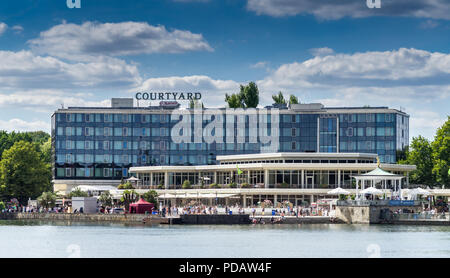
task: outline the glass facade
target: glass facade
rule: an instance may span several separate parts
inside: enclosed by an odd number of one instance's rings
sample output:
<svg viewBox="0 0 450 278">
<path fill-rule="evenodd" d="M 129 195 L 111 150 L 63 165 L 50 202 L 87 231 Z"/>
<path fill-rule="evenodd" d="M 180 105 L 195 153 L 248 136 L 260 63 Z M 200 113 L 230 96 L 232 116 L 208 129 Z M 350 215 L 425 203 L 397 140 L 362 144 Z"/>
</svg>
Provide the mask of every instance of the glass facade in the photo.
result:
<svg viewBox="0 0 450 278">
<path fill-rule="evenodd" d="M 235 134 L 223 134 L 222 142 L 207 143 L 204 139 L 200 142 L 184 143 L 174 143 L 170 134 L 180 119 L 171 117 L 171 110 L 148 111 L 150 109 L 132 108 L 125 111 L 113 108 L 83 109 L 77 108 L 75 112 L 70 108 L 56 111 L 52 117 L 52 142 L 54 153 L 53 175 L 55 179 L 112 179 L 116 180 L 129 177 L 128 169 L 133 166 L 182 165 L 207 165 L 216 164 L 216 155 L 254 154 L 261 152 L 262 144 L 253 138 L 251 119 L 250 115 L 235 115 L 231 119 L 224 116 L 223 127 L 231 124 Z M 409 116 L 395 110 L 381 109 L 393 112 L 380 114 L 375 108 L 359 108 L 357 114 L 343 108 L 345 112 L 334 109 L 333 113 L 313 112 L 305 112 L 297 113 L 288 109 L 280 110 L 279 121 L 279 141 L 278 152 L 344 152 L 377 153 L 383 163 L 396 163 L 396 150 L 408 145 Z M 258 118 L 257 126 L 267 125 L 269 134 L 272 122 L 270 117 Z M 203 129 L 212 121 L 213 117 L 204 116 L 201 122 Z M 227 135 L 235 135 L 234 142 L 227 141 Z M 329 173 L 327 180 L 335 180 L 335 174 Z M 190 130 L 194 139 L 195 129 L 193 123 Z M 290 176 L 294 181 L 298 178 L 295 173 Z M 238 139 L 237 135 L 245 137 L 243 141 Z M 179 177 L 168 177 L 173 180 Z"/>
</svg>

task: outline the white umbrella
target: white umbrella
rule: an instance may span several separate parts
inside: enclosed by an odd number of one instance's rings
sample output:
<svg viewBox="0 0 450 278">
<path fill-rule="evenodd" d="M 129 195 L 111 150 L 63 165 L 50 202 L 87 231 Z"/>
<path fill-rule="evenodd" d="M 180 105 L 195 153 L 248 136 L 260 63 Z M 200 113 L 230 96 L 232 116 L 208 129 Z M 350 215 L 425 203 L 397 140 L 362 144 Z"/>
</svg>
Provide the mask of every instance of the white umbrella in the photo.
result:
<svg viewBox="0 0 450 278">
<path fill-rule="evenodd" d="M 350 193 L 350 192 L 343 189 L 339 187 L 337 188 L 336 188 L 326 193 L 329 195 L 349 195 Z"/>
<path fill-rule="evenodd" d="M 382 191 L 374 187 L 369 187 L 365 189 L 360 192 L 362 194 L 380 195 L 385 194 Z"/>
<path fill-rule="evenodd" d="M 427 196 L 432 194 L 430 192 L 419 187 L 411 190 L 409 190 L 408 195 L 414 196 L 416 195 L 420 195 Z"/>
</svg>

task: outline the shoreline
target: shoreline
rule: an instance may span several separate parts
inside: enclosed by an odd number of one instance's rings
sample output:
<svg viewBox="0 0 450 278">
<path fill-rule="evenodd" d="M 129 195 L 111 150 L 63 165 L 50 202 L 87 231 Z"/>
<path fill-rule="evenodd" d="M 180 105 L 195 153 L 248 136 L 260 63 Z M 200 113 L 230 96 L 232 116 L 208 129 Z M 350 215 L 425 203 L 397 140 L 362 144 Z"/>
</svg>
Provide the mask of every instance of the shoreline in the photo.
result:
<svg viewBox="0 0 450 278">
<path fill-rule="evenodd" d="M 161 217 L 156 215 L 134 214 L 78 214 L 56 213 L 0 213 L 0 220 L 13 221 L 43 221 L 56 222 L 61 221 L 65 222 L 82 223 L 114 224 L 169 225 L 243 225 L 298 224 L 347 224 L 339 219 L 328 216 L 308 216 L 304 217 L 286 216 L 280 222 L 281 216 L 259 216 L 251 217 L 248 215 L 235 215 L 231 217 L 227 215 L 185 215 L 182 217 Z M 404 225 L 427 226 L 431 225 L 438 226 L 450 226 L 450 221 L 446 220 L 409 220 L 398 220 L 370 225 Z M 260 223 L 252 223 L 253 218 Z M 277 220 L 272 224 L 271 219 Z"/>
</svg>

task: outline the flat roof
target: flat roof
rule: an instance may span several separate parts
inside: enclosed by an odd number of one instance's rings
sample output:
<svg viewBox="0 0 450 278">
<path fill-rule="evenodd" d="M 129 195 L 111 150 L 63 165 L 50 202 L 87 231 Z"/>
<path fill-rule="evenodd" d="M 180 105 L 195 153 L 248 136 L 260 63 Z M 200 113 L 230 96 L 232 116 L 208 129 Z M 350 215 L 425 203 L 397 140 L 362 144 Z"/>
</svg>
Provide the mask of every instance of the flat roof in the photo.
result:
<svg viewBox="0 0 450 278">
<path fill-rule="evenodd" d="M 371 153 L 322 153 L 318 152 L 314 153 L 306 152 L 283 152 L 279 153 L 266 153 L 250 154 L 228 155 L 220 155 L 216 157 L 217 161 L 242 160 L 261 159 L 280 159 L 285 158 L 283 159 L 294 158 L 338 158 L 365 158 L 374 159 L 379 155 Z"/>
</svg>

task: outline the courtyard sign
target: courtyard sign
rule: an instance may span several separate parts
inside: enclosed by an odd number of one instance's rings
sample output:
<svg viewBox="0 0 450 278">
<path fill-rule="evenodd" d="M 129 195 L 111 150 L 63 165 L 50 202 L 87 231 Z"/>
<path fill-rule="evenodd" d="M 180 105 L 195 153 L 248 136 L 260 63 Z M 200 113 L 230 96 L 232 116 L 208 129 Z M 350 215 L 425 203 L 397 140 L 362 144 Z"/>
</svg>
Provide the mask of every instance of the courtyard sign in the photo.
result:
<svg viewBox="0 0 450 278">
<path fill-rule="evenodd" d="M 202 97 L 201 93 L 197 92 L 157 92 L 159 93 L 138 92 L 135 96 L 136 100 L 153 100 L 168 101 L 173 100 L 171 101 L 186 100 L 200 100 Z"/>
</svg>

